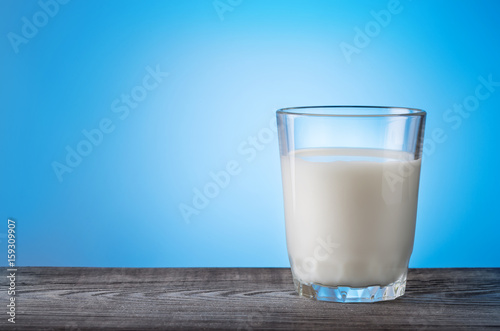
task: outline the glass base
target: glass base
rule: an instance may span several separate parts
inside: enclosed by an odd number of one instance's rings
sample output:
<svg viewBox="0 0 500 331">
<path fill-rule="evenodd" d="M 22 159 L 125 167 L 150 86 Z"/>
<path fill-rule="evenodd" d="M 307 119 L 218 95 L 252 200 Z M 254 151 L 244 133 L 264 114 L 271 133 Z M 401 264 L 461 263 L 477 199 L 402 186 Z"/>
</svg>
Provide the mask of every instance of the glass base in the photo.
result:
<svg viewBox="0 0 500 331">
<path fill-rule="evenodd" d="M 405 293 L 406 283 L 406 273 L 397 281 L 385 286 L 371 286 L 358 288 L 343 286 L 330 287 L 313 283 L 303 283 L 294 277 L 294 282 L 295 288 L 299 295 L 305 297 L 321 301 L 349 303 L 369 303 L 382 301 L 393 300 L 401 296 Z"/>
</svg>

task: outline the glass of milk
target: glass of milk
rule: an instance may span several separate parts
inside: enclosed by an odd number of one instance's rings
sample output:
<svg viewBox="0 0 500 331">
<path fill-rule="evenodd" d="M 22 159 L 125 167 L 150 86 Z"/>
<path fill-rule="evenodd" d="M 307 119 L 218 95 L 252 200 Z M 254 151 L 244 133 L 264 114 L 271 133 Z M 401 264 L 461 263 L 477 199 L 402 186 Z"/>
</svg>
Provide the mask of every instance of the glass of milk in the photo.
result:
<svg viewBox="0 0 500 331">
<path fill-rule="evenodd" d="M 394 299 L 404 294 L 409 260 L 413 249 L 422 151 L 426 112 L 418 109 L 391 107 L 345 106 L 283 108 L 277 111 L 277 120 L 281 159 L 287 246 L 295 287 L 299 295 L 324 301 L 347 302 L 373 302 Z"/>
</svg>

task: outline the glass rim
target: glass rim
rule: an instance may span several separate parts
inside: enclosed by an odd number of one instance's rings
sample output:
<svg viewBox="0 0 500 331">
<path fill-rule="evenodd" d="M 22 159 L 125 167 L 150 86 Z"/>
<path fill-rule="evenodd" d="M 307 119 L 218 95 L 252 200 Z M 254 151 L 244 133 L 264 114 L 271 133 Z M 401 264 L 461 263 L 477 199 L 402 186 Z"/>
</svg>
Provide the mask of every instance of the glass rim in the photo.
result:
<svg viewBox="0 0 500 331">
<path fill-rule="evenodd" d="M 422 117 L 426 115 L 426 111 L 416 108 L 389 106 L 368 106 L 362 105 L 358 106 L 352 105 L 331 105 L 329 106 L 310 106 L 290 107 L 278 109 L 275 113 L 280 114 L 291 115 L 310 116 L 333 117 L 387 117 L 410 116 L 420 116 Z M 384 110 L 399 111 L 397 112 L 376 113 L 370 114 L 363 114 L 354 112 L 352 113 L 344 112 L 346 113 L 324 113 L 306 112 L 302 110 L 327 109 L 341 109 L 343 108 L 348 110 L 363 109 L 380 110 L 380 111 Z"/>
</svg>

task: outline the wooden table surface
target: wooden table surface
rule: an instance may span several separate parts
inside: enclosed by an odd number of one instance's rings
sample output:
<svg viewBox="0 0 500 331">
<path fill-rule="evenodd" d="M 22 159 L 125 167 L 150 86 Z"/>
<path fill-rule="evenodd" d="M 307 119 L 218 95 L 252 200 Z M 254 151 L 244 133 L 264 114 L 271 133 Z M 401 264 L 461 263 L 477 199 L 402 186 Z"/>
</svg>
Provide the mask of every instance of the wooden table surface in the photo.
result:
<svg viewBox="0 0 500 331">
<path fill-rule="evenodd" d="M 8 298 L 5 289 L 1 293 L 3 311 L 0 324 L 2 330 L 24 329 L 39 330 L 153 329 L 233 329 L 246 330 L 269 329 L 353 329 L 357 328 L 378 329 L 500 329 L 500 268 L 490 269 L 409 269 L 406 295 L 393 301 L 363 304 L 346 304 L 315 301 L 300 297 L 294 291 L 290 270 L 282 268 L 166 268 L 162 269 L 146 268 L 79 268 L 23 267 L 18 269 L 16 276 L 16 324 L 7 322 L 6 305 Z M 4 267 L 2 274 L 4 288 L 6 271 Z"/>
</svg>

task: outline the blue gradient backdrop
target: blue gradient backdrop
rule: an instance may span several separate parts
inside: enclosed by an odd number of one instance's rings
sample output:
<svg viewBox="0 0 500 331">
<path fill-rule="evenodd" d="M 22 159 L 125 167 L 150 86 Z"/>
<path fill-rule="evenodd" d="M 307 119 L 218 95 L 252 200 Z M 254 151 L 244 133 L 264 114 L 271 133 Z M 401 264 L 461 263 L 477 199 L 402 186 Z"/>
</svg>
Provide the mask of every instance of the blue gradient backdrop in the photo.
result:
<svg viewBox="0 0 500 331">
<path fill-rule="evenodd" d="M 423 163 L 415 245 L 411 267 L 500 267 L 499 154 L 500 86 L 479 89 L 489 95 L 477 104 L 473 103 L 480 76 L 500 82 L 499 1 L 402 1 L 386 26 L 374 25 L 372 13 L 388 9 L 388 1 L 90 1 L 73 1 L 55 6 L 51 0 L 33 1 L 5 0 L 0 2 L 0 87 L 2 103 L 0 114 L 0 249 L 6 250 L 7 217 L 17 219 L 18 266 L 216 267 L 288 266 L 286 247 L 277 138 L 266 136 L 276 109 L 288 106 L 342 104 L 393 105 L 423 108 L 428 111 L 426 139 L 428 143 Z M 85 138 L 81 131 L 95 129 L 107 117 L 114 129 L 59 181 L 52 163 L 66 163 L 67 145 L 74 150 Z M 203 190 L 207 184 L 215 197 L 198 203 L 209 204 L 185 220 L 179 208 L 182 203 L 193 208 L 194 189 Z M 210 174 L 222 170 L 233 159 L 239 171 L 217 195 Z M 348 62 L 340 46 L 342 42 L 355 46 L 356 27 L 369 30 L 370 40 L 357 40 L 359 46 Z M 142 96 L 140 88 L 149 68 L 170 74 L 146 83 L 157 86 Z M 127 107 L 120 97 L 134 90 L 139 103 Z M 465 102 L 473 111 L 452 112 L 453 106 Z M 260 135 L 254 148 L 250 137 Z M 52 16 L 39 13 L 45 6 Z"/>
</svg>

